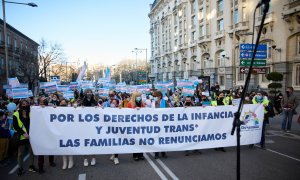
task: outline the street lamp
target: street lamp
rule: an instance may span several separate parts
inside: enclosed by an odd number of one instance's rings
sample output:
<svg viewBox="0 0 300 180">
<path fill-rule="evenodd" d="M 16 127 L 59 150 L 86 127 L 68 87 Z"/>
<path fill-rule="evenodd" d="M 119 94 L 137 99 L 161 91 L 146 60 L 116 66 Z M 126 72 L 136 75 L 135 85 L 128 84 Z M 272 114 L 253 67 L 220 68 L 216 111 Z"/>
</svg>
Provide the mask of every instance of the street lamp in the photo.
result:
<svg viewBox="0 0 300 180">
<path fill-rule="evenodd" d="M 136 72 L 136 84 L 138 84 L 138 75 L 137 62 L 137 57 L 138 53 L 139 53 L 143 52 L 137 48 L 136 48 L 131 52 L 134 53 L 135 53 L 136 57 L 136 64 L 135 68 Z"/>
<path fill-rule="evenodd" d="M 146 70 L 146 83 L 148 83 L 148 71 L 147 58 L 147 48 L 142 49 L 144 48 L 136 48 L 133 50 L 138 51 L 145 51 L 146 53 L 146 59 L 145 64 L 146 62 L 145 66 Z"/>
<path fill-rule="evenodd" d="M 8 57 L 7 36 L 6 18 L 5 13 L 5 3 L 16 4 L 25 5 L 33 7 L 39 7 L 34 3 L 23 3 L 8 1 L 2 0 L 3 18 L 3 25 L 4 37 L 5 57 L 5 61 L 6 67 L 5 65 L 6 73 L 6 80 L 8 85 L 9 72 L 8 67 Z"/>
</svg>

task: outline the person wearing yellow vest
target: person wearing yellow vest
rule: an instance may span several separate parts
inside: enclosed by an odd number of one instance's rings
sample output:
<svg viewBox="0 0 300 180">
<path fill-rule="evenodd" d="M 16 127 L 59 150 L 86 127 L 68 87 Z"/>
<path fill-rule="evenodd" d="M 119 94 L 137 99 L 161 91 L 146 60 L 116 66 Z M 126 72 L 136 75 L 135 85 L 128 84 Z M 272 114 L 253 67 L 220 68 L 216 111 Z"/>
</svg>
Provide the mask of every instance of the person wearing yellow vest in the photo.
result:
<svg viewBox="0 0 300 180">
<path fill-rule="evenodd" d="M 268 122 L 268 110 L 267 112 L 266 108 L 269 104 L 269 100 L 267 96 L 267 93 L 266 92 L 258 91 L 254 97 L 253 96 L 252 103 L 255 104 L 263 104 L 264 108 L 264 118 L 262 128 L 262 133 L 261 138 L 260 147 L 265 150 L 266 149 L 265 144 L 265 133 L 266 125 Z M 262 95 L 265 94 L 265 96 Z"/>
<path fill-rule="evenodd" d="M 211 101 L 211 105 L 214 106 L 220 106 L 224 105 L 224 93 L 222 92 L 220 92 L 218 96 L 217 95 L 216 99 Z M 215 148 L 216 151 L 220 151 L 218 150 L 225 152 L 227 151 L 223 148 L 225 147 L 218 147 L 220 148 Z"/>
<path fill-rule="evenodd" d="M 25 172 L 23 168 L 23 160 L 26 146 L 29 150 L 29 156 L 30 154 L 29 162 L 30 166 L 29 167 L 29 171 L 34 172 L 38 171 L 37 170 L 33 164 L 34 162 L 34 157 L 30 143 L 29 138 L 30 117 L 30 115 L 29 117 L 30 109 L 28 102 L 26 100 L 22 100 L 19 104 L 19 110 L 13 113 L 13 127 L 15 131 L 16 134 L 17 132 L 20 136 L 20 140 L 18 144 L 18 165 L 19 167 L 18 172 L 18 176 L 21 176 Z"/>
<path fill-rule="evenodd" d="M 223 104 L 226 105 L 232 105 L 232 103 L 233 97 L 231 95 L 227 95 L 223 100 Z"/>
</svg>

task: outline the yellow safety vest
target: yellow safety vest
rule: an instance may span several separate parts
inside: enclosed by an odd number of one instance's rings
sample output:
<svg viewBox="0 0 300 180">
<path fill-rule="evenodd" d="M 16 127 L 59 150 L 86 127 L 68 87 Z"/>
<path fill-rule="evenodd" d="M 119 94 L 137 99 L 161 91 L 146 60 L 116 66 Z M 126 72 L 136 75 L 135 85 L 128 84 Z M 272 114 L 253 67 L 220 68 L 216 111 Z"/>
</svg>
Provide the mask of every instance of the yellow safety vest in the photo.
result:
<svg viewBox="0 0 300 180">
<path fill-rule="evenodd" d="M 211 101 L 211 105 L 213 106 L 217 106 L 217 101 L 213 100 L 215 101 Z"/>
<path fill-rule="evenodd" d="M 13 115 L 17 118 L 18 122 L 18 126 L 26 133 L 27 133 L 27 131 L 21 120 L 20 121 L 19 111 L 16 111 Z M 20 138 L 20 140 L 22 140 L 26 139 L 25 136 L 21 135 Z"/>
<path fill-rule="evenodd" d="M 223 101 L 224 106 L 225 105 L 229 105 L 231 99 L 232 102 L 233 98 L 234 97 L 230 97 L 228 96 L 224 98 Z"/>
<path fill-rule="evenodd" d="M 264 98 L 262 103 L 264 106 L 264 113 L 267 114 L 268 113 L 265 107 L 267 107 L 269 103 L 269 100 L 265 98 Z M 258 104 L 258 103 L 255 99 L 254 97 L 252 100 L 253 105 L 254 104 Z"/>
</svg>

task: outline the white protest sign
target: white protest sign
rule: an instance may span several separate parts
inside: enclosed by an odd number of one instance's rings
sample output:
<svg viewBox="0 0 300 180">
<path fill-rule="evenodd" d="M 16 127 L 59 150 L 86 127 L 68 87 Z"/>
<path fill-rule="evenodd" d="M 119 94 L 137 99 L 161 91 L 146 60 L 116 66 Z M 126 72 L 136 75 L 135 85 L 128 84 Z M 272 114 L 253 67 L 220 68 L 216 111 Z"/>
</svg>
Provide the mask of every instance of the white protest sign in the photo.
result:
<svg viewBox="0 0 300 180">
<path fill-rule="evenodd" d="M 230 136 L 234 114 L 238 108 L 235 106 L 220 106 L 216 107 L 210 106 L 204 108 L 200 107 L 180 108 L 141 108 L 140 110 L 124 108 L 122 109 L 114 108 L 76 107 L 78 108 L 68 107 L 45 107 L 33 106 L 31 108 L 30 141 L 35 155 L 73 155 L 106 154 L 146 152 L 175 151 L 221 147 L 236 146 L 236 136 Z M 241 128 L 241 145 L 260 143 L 261 135 L 261 130 L 264 114 L 262 105 L 245 105 L 240 119 L 246 123 Z"/>
</svg>

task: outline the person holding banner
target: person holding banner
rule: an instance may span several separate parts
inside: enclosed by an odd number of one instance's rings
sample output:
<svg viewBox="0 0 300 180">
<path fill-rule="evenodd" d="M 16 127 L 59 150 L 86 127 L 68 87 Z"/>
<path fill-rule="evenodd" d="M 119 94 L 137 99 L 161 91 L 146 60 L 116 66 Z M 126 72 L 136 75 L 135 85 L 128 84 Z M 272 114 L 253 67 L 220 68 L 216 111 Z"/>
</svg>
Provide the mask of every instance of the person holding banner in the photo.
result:
<svg viewBox="0 0 300 180">
<path fill-rule="evenodd" d="M 19 109 L 13 114 L 13 127 L 15 131 L 16 135 L 17 133 L 19 137 L 18 146 L 18 165 L 19 167 L 18 172 L 18 176 L 22 176 L 25 172 L 23 168 L 23 160 L 26 147 L 28 148 L 29 152 L 29 162 L 30 166 L 29 167 L 29 171 L 33 172 L 37 172 L 37 170 L 33 164 L 34 162 L 34 157 L 32 149 L 30 143 L 29 139 L 30 115 L 30 108 L 27 101 L 26 100 L 22 100 L 19 105 Z"/>
<path fill-rule="evenodd" d="M 159 91 L 155 91 L 153 95 L 154 95 L 155 107 L 156 108 L 168 108 L 169 106 L 166 100 L 162 98 L 163 96 L 161 92 Z M 159 157 L 159 152 L 155 152 L 155 159 L 158 159 Z M 167 158 L 166 152 L 161 152 L 162 157 Z"/>
<path fill-rule="evenodd" d="M 185 100 L 184 107 L 186 108 L 195 106 L 194 105 L 194 103 L 192 103 L 192 99 L 191 96 L 187 96 Z M 190 151 L 188 150 L 185 151 L 185 156 L 189 156 L 190 155 Z M 198 150 L 194 150 L 194 153 L 198 153 L 200 154 L 202 153 Z"/>
<path fill-rule="evenodd" d="M 44 168 L 44 157 L 45 156 L 42 155 L 38 156 L 38 168 L 39 166 L 38 172 L 41 174 L 45 173 Z M 42 96 L 39 100 L 39 105 L 42 107 L 48 106 L 48 102 L 47 98 L 43 97 Z M 56 167 L 56 163 L 54 161 L 54 157 L 53 155 L 49 155 L 49 163 L 51 167 Z"/>
<path fill-rule="evenodd" d="M 217 96 L 215 100 L 211 101 L 211 105 L 214 106 L 223 106 L 224 104 L 224 92 L 220 92 L 218 96 L 218 94 L 216 94 Z M 218 150 L 225 152 L 227 151 L 223 148 L 225 147 L 218 147 L 220 148 L 215 148 L 216 151 L 220 151 Z"/>
<path fill-rule="evenodd" d="M 111 99 L 110 106 L 112 108 L 118 108 L 119 106 L 119 101 L 117 99 L 113 99 L 112 101 Z M 112 160 L 116 166 L 117 165 L 119 164 L 118 154 L 113 154 L 110 158 L 110 160 Z"/>
<path fill-rule="evenodd" d="M 92 90 L 89 88 L 88 88 L 84 90 L 84 95 L 83 100 L 81 105 L 85 107 L 96 107 L 98 106 L 98 102 L 94 99 L 94 96 Z M 84 165 L 85 167 L 89 166 L 88 156 L 84 156 Z M 91 166 L 94 166 L 96 164 L 96 160 L 95 155 L 90 156 L 92 157 L 91 162 Z"/>
<path fill-rule="evenodd" d="M 60 102 L 59 103 L 59 98 L 57 94 L 53 94 L 51 99 L 49 103 L 50 104 L 52 104 L 54 106 L 58 106 Z"/>
<path fill-rule="evenodd" d="M 128 102 L 127 107 L 130 108 L 134 108 L 139 109 L 145 107 L 145 106 L 142 101 L 141 94 L 141 93 L 136 91 L 132 93 L 131 100 Z M 144 160 L 144 158 L 143 153 L 133 153 L 133 158 L 135 161 Z"/>
<path fill-rule="evenodd" d="M 255 104 L 263 104 L 264 108 L 264 118 L 262 128 L 261 142 L 260 143 L 261 148 L 265 150 L 266 149 L 265 144 L 265 134 L 266 124 L 270 123 L 269 122 L 269 119 L 268 112 L 266 108 L 269 104 L 269 100 L 268 100 L 267 96 L 264 96 L 262 95 L 267 93 L 260 91 L 258 91 L 252 100 L 252 103 Z M 250 147 L 253 147 L 253 145 L 250 145 Z"/>
<path fill-rule="evenodd" d="M 64 170 L 68 168 L 69 169 L 73 168 L 74 164 L 73 159 L 73 155 L 69 155 L 69 156 L 64 155 L 62 156 L 63 164 L 62 169 Z M 67 100 L 63 99 L 62 99 L 59 104 L 59 106 L 63 107 L 67 107 L 68 105 L 68 104 Z M 69 158 L 69 163 L 68 161 Z"/>
</svg>

